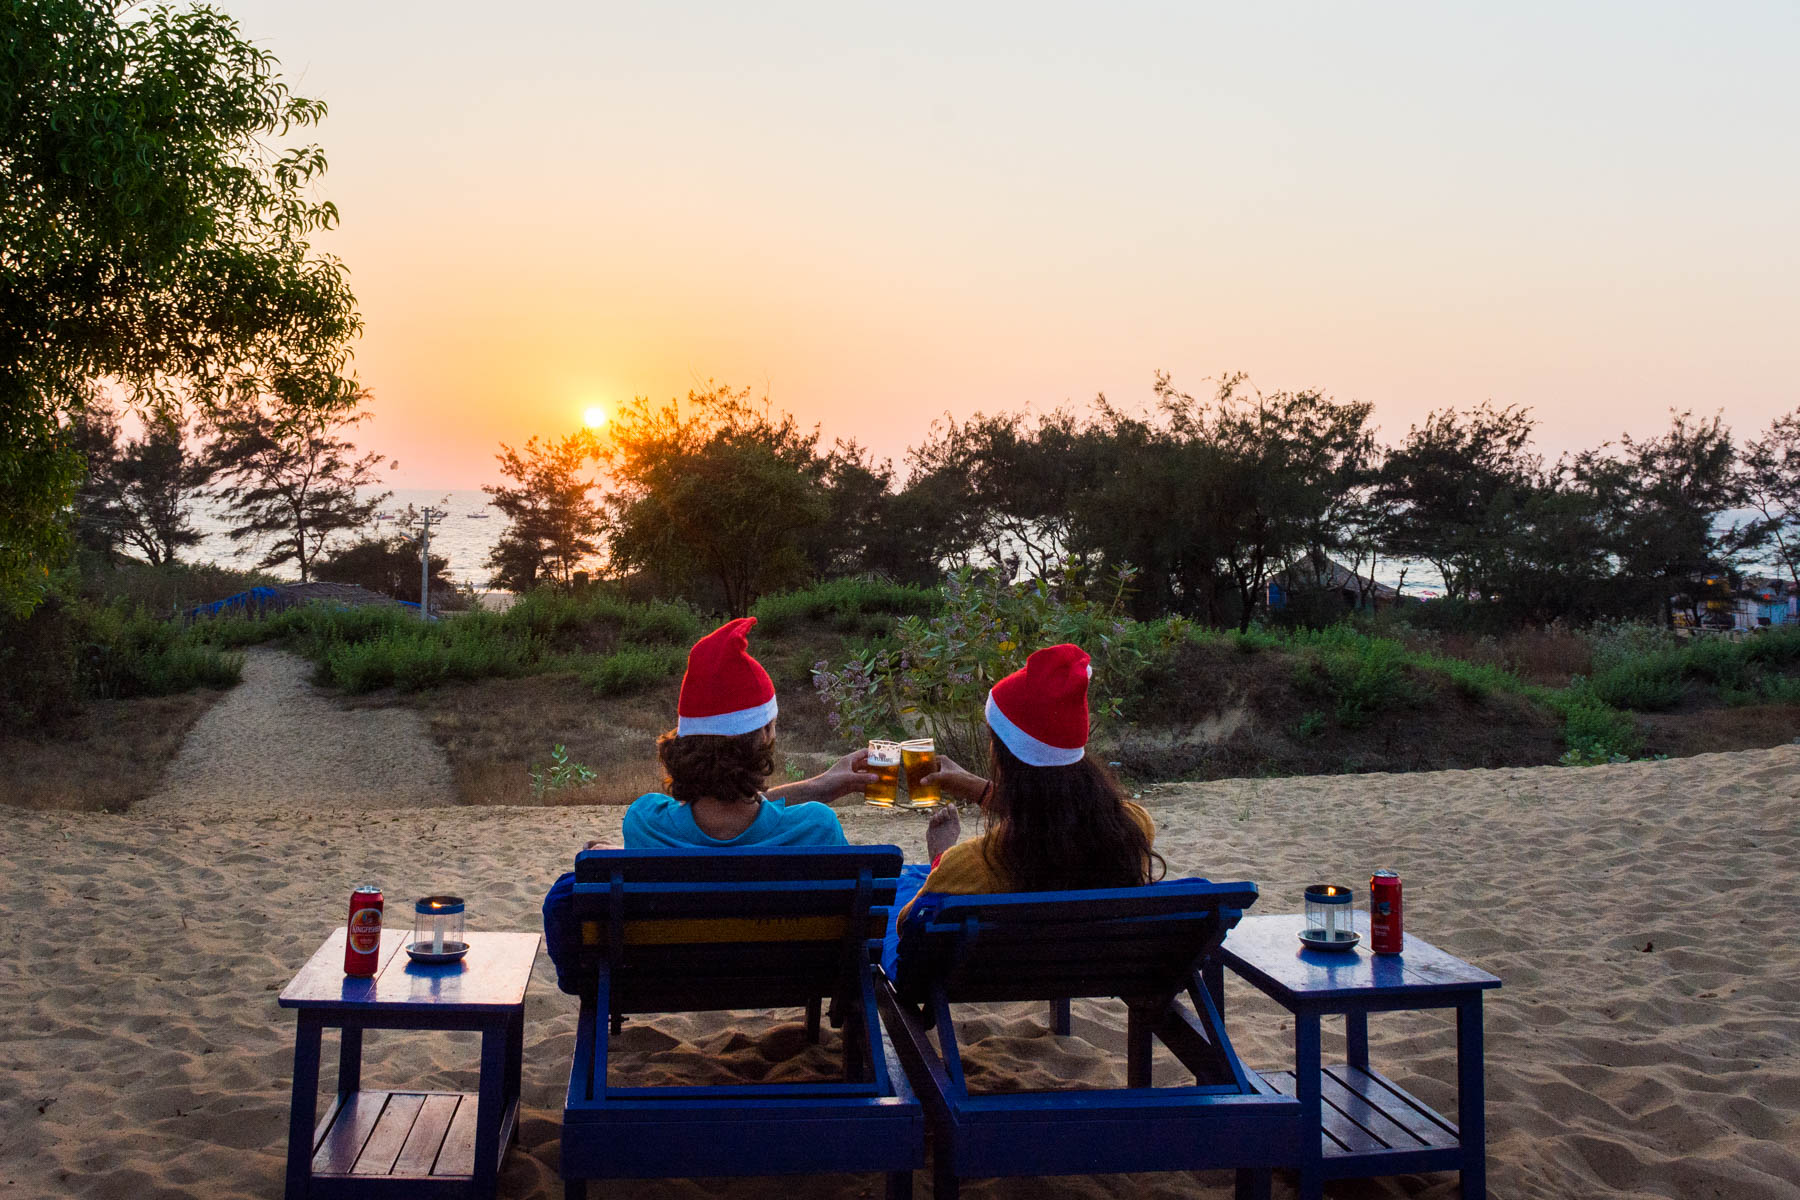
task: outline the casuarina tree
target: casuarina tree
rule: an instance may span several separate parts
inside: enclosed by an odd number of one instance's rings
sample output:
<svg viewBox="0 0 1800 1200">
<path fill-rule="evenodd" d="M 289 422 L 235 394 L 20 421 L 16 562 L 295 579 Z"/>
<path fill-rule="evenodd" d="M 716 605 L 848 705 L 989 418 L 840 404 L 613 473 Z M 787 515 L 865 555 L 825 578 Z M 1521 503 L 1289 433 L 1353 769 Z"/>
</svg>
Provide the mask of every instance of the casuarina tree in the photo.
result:
<svg viewBox="0 0 1800 1200">
<path fill-rule="evenodd" d="M 586 430 L 555 440 L 529 439 L 521 451 L 505 445 L 498 456 L 501 472 L 512 482 L 482 488 L 510 523 L 490 552 L 487 566 L 493 571 L 492 586 L 523 592 L 541 584 L 567 586 L 575 575 L 599 550 L 604 513 L 594 494 L 597 484 L 591 470 L 600 449 L 594 434 Z"/>
</svg>

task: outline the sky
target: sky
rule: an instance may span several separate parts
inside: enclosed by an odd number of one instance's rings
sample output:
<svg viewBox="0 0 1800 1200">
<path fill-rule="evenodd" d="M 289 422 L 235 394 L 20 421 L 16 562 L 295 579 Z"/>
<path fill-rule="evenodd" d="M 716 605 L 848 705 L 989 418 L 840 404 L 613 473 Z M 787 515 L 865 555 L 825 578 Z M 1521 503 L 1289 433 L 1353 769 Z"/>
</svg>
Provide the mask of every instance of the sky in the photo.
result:
<svg viewBox="0 0 1800 1200">
<path fill-rule="evenodd" d="M 588 408 L 679 396 L 711 379 L 753 389 L 812 425 L 899 459 L 941 415 L 1148 401 L 1157 369 L 1193 393 L 1238 370 L 1265 391 L 1308 388 L 1372 403 L 1384 440 L 1396 441 L 1431 409 L 1490 401 L 1531 407 L 1548 454 L 1664 428 L 1669 408 L 1719 411 L 1743 434 L 1800 405 L 1800 91 L 1791 81 L 1800 7 L 1790 3 L 1226 4 L 746 4 L 217 0 L 280 63 L 290 86 L 331 106 L 315 136 L 332 164 L 319 192 L 342 210 L 342 226 L 318 243 L 345 261 L 367 325 L 355 360 L 376 412 L 358 441 L 399 459 L 399 487 L 472 487 L 494 479 L 498 445 L 573 431 Z"/>
</svg>

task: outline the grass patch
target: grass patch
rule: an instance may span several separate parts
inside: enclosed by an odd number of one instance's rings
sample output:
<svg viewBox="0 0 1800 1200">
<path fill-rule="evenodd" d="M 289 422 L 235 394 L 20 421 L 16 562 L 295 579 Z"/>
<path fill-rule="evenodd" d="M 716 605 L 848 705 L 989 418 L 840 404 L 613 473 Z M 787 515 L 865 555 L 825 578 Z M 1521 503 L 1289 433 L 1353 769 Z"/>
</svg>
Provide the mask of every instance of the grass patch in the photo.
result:
<svg viewBox="0 0 1800 1200">
<path fill-rule="evenodd" d="M 88 703 L 82 712 L 34 735 L 0 734 L 0 796 L 6 804 L 45 811 L 122 812 L 152 793 L 195 722 L 224 694 L 218 691 L 201 690 L 179 694 L 127 700 L 99 700 Z"/>
</svg>

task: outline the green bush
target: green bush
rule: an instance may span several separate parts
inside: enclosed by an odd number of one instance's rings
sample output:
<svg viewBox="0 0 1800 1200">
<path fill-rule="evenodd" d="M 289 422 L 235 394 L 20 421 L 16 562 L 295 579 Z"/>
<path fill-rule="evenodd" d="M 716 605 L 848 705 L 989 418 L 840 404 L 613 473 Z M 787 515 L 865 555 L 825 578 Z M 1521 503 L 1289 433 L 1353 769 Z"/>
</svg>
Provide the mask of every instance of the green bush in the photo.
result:
<svg viewBox="0 0 1800 1200">
<path fill-rule="evenodd" d="M 1578 681 L 1566 690 L 1542 693 L 1542 697 L 1565 716 L 1564 739 L 1567 750 L 1562 760 L 1566 765 L 1590 765 L 1600 763 L 1626 761 L 1641 753 L 1644 744 L 1636 722 L 1630 715 L 1610 706 L 1596 695 L 1586 681 Z"/>
<path fill-rule="evenodd" d="M 688 645 L 702 633 L 702 617 L 687 605 L 662 601 L 640 602 L 628 600 L 604 589 L 594 589 L 573 593 L 544 589 L 523 595 L 501 618 L 506 627 L 554 645 L 573 639 L 585 630 L 606 628 L 629 640 Z"/>
<path fill-rule="evenodd" d="M 534 642 L 506 637 L 491 625 L 458 621 L 427 625 L 413 618 L 407 628 L 389 630 L 369 640 L 333 642 L 323 653 L 318 672 L 319 681 L 355 694 L 391 687 L 408 692 L 447 683 L 493 677 L 515 677 L 527 673 L 538 657 Z"/>
<path fill-rule="evenodd" d="M 1346 729 L 1361 728 L 1382 711 L 1411 702 L 1415 696 L 1406 676 L 1404 650 L 1397 643 L 1384 639 L 1367 639 L 1357 635 L 1325 637 L 1332 629 L 1295 640 L 1314 644 L 1305 649 L 1296 669 L 1297 683 L 1305 689 L 1321 690 L 1333 700 L 1333 714 L 1339 724 Z"/>
<path fill-rule="evenodd" d="M 1659 650 L 1638 658 L 1624 660 L 1596 670 L 1590 682 L 1593 693 L 1603 702 L 1615 708 L 1642 711 L 1662 711 L 1675 707 L 1685 696 L 1683 652 L 1679 650 Z"/>
<path fill-rule="evenodd" d="M 836 628 L 849 632 L 878 632 L 894 618 L 933 614 L 942 602 L 942 594 L 934 589 L 894 583 L 871 577 L 851 577 L 825 581 L 807 589 L 767 595 L 758 600 L 750 612 L 759 620 L 759 632 L 780 633 L 805 620 L 829 620 Z"/>
<path fill-rule="evenodd" d="M 641 691 L 677 673 L 685 665 L 685 652 L 680 647 L 625 645 L 597 658 L 587 667 L 579 672 L 581 681 L 603 696 L 631 694 Z"/>
</svg>

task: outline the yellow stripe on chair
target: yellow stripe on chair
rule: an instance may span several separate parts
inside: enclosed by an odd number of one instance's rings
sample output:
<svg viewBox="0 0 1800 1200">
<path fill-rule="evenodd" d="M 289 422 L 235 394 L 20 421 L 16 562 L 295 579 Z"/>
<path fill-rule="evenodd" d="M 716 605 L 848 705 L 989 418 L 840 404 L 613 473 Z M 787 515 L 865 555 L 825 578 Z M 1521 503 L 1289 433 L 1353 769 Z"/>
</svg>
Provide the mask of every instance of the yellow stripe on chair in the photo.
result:
<svg viewBox="0 0 1800 1200">
<path fill-rule="evenodd" d="M 725 943 L 836 942 L 844 936 L 846 919 L 842 916 L 637 919 L 626 923 L 624 940 L 627 945 L 668 945 Z M 582 942 L 589 947 L 601 944 L 599 922 L 585 920 L 581 927 Z M 868 937 L 879 937 L 885 932 L 885 921 L 871 917 Z"/>
</svg>

